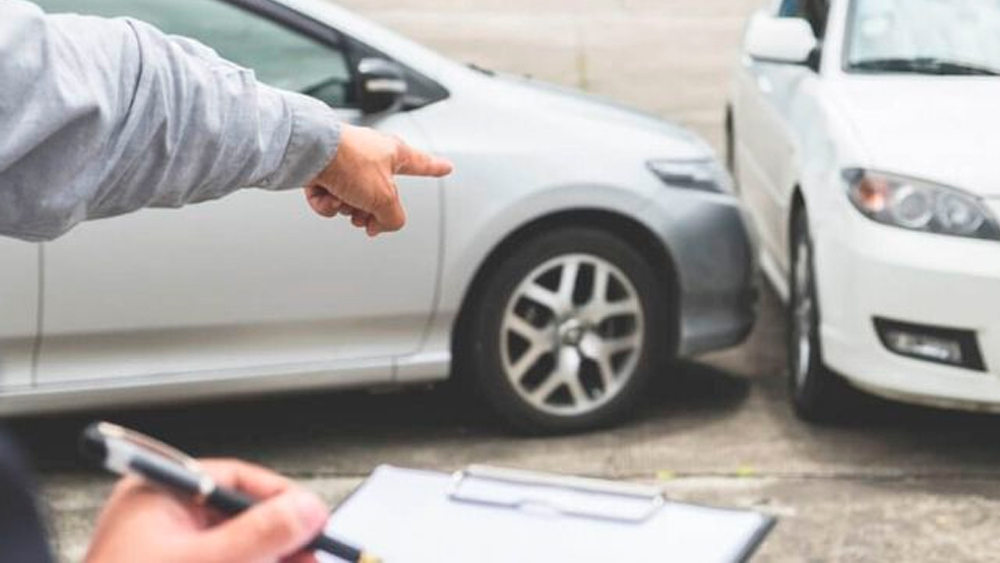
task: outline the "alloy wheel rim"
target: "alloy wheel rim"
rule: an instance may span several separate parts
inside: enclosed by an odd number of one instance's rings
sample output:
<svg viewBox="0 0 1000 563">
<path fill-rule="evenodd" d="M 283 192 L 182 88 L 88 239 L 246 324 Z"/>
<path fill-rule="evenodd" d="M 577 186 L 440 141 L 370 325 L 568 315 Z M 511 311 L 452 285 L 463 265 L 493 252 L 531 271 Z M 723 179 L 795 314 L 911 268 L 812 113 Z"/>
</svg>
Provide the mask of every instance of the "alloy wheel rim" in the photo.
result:
<svg viewBox="0 0 1000 563">
<path fill-rule="evenodd" d="M 627 276 L 613 264 L 603 258 L 588 254 L 567 254 L 552 258 L 532 270 L 515 289 L 507 303 L 502 320 L 499 341 L 504 374 L 520 398 L 536 409 L 549 414 L 564 416 L 579 416 L 596 410 L 617 396 L 633 376 L 644 344 L 644 315 L 637 291 Z"/>
<path fill-rule="evenodd" d="M 792 306 L 792 316 L 795 354 L 794 363 L 796 388 L 800 388 L 804 385 L 810 369 L 813 329 L 814 297 L 812 289 L 810 264 L 811 258 L 808 242 L 803 239 L 798 242 L 794 276 L 795 291 Z"/>
</svg>

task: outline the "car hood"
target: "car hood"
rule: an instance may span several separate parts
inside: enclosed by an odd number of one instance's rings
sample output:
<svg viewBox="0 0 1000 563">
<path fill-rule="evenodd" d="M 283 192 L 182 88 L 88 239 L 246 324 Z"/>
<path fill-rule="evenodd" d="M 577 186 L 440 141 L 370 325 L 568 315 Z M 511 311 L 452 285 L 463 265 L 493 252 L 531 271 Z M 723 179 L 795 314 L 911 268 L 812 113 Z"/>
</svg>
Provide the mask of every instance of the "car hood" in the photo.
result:
<svg viewBox="0 0 1000 563">
<path fill-rule="evenodd" d="M 852 77 L 845 80 L 835 89 L 835 97 L 858 136 L 871 168 L 922 178 L 954 186 L 981 196 L 1000 196 L 1000 160 L 997 156 L 1000 138 L 1000 79 L 989 77 L 894 76 Z"/>
<path fill-rule="evenodd" d="M 490 72 L 495 85 L 504 90 L 503 94 L 507 101 L 521 108 L 530 108 L 540 115 L 552 116 L 586 122 L 590 125 L 599 125 L 599 128 L 590 128 L 607 136 L 605 140 L 619 146 L 628 145 L 633 146 L 644 145 L 650 147 L 650 157 L 693 158 L 715 157 L 714 151 L 700 136 L 685 128 L 652 115 L 643 113 L 600 97 L 569 88 L 543 82 L 528 77 Z"/>
</svg>

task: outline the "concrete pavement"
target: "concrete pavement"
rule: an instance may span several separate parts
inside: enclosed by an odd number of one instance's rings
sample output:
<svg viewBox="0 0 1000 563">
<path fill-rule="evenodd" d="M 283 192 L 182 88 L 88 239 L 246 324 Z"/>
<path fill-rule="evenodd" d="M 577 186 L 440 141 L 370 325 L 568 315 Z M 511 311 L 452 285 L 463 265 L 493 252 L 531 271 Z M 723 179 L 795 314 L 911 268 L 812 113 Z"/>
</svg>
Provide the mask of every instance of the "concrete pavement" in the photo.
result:
<svg viewBox="0 0 1000 563">
<path fill-rule="evenodd" d="M 335 504 L 380 462 L 451 471 L 473 462 L 553 471 L 660 484 L 671 498 L 721 505 L 751 507 L 780 516 L 780 523 L 759 554 L 759 561 L 989 561 L 1000 551 L 1000 430 L 995 417 L 932 410 L 873 401 L 860 403 L 848 417 L 851 422 L 832 428 L 814 428 L 794 420 L 785 403 L 782 335 L 784 328 L 776 299 L 768 292 L 762 318 L 750 341 L 735 351 L 665 368 L 664 378 L 635 418 L 617 429 L 555 439 L 510 436 L 443 391 L 411 391 L 389 395 L 333 394 L 276 398 L 258 402 L 191 406 L 140 413 L 97 413 L 152 432 L 196 454 L 236 456 L 263 463 L 294 476 Z M 24 421 L 15 428 L 41 464 L 46 501 L 52 515 L 59 548 L 66 561 L 80 558 L 110 479 L 80 471 L 71 438 L 86 416 Z"/>
<path fill-rule="evenodd" d="M 720 151 L 723 144 L 722 123 L 732 66 L 737 63 L 739 40 L 747 15 L 764 3 L 759 0 L 345 0 L 338 2 L 457 60 L 499 70 L 532 75 L 536 78 L 586 90 L 684 124 L 704 136 Z"/>
</svg>

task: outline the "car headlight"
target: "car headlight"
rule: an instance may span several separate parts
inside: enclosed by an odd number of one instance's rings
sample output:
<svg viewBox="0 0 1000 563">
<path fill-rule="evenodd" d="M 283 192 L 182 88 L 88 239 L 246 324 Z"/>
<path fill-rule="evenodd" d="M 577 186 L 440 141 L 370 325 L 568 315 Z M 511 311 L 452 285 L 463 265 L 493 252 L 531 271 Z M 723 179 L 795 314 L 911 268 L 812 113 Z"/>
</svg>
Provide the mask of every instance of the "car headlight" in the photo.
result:
<svg viewBox="0 0 1000 563">
<path fill-rule="evenodd" d="M 890 174 L 857 169 L 844 170 L 844 176 L 848 183 L 848 196 L 854 207 L 867 217 L 879 223 L 912 230 L 965 237 L 1000 240 L 1000 227 L 990 211 L 974 196 L 952 187 Z"/>
<path fill-rule="evenodd" d="M 647 163 L 648 168 L 667 185 L 672 187 L 696 189 L 715 192 L 726 193 L 732 193 L 732 183 L 727 171 L 714 158 L 706 158 L 702 159 L 662 159 L 652 160 Z"/>
</svg>

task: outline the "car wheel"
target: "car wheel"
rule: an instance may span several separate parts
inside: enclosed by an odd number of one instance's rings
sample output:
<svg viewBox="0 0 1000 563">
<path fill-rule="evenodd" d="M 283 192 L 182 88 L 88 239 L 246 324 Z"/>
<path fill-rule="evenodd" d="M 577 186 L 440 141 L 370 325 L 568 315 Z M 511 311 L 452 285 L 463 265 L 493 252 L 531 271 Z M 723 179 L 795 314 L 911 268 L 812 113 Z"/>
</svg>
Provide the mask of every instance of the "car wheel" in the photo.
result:
<svg viewBox="0 0 1000 563">
<path fill-rule="evenodd" d="M 789 283 L 790 295 L 788 310 L 789 343 L 788 350 L 788 385 L 792 405 L 797 416 L 802 419 L 813 422 L 830 422 L 836 420 L 848 400 L 849 388 L 843 379 L 823 365 L 819 329 L 821 316 L 817 298 L 813 248 L 806 210 L 800 206 L 794 217 L 793 222 Z"/>
<path fill-rule="evenodd" d="M 565 227 L 534 237 L 520 245 L 500 263 L 487 282 L 471 326 L 470 367 L 479 392 L 493 410 L 516 429 L 534 433 L 567 432 L 600 426 L 617 420 L 635 405 L 667 345 L 665 288 L 643 255 L 621 238 L 595 228 Z"/>
</svg>

